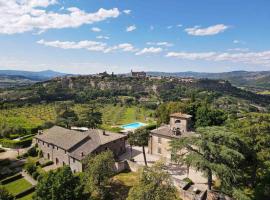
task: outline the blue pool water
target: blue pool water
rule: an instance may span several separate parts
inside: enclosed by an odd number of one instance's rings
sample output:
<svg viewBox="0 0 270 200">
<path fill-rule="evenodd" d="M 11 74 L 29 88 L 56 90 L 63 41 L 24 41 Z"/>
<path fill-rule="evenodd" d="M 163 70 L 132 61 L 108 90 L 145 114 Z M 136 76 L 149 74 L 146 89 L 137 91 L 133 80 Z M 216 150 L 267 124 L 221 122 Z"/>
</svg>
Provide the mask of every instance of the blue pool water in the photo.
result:
<svg viewBox="0 0 270 200">
<path fill-rule="evenodd" d="M 122 125 L 121 128 L 126 129 L 136 129 L 146 125 L 146 124 L 139 122 L 133 122 L 135 123 L 125 124 L 127 125 Z"/>
</svg>

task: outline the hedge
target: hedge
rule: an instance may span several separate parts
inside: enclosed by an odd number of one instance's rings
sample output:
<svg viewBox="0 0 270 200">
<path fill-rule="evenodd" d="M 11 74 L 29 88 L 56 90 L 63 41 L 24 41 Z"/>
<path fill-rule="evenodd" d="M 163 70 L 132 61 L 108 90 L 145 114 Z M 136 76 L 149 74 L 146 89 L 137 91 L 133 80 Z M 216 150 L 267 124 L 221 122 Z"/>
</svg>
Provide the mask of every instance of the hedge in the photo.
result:
<svg viewBox="0 0 270 200">
<path fill-rule="evenodd" d="M 2 180 L 1 183 L 1 184 L 5 185 L 3 184 L 7 184 L 14 181 L 19 179 L 22 178 L 22 174 L 16 174 L 14 175 Z"/>
<path fill-rule="evenodd" d="M 0 143 L 3 147 L 8 148 L 23 148 L 31 146 L 32 142 L 32 137 L 28 137 L 28 138 L 21 140 L 15 141 L 17 140 L 12 140 L 6 139 L 4 138 L 5 139 L 0 139 Z"/>
<path fill-rule="evenodd" d="M 21 192 L 16 195 L 15 196 L 16 199 L 21 198 L 35 191 L 35 186 L 33 186 Z"/>
<path fill-rule="evenodd" d="M 52 161 L 48 161 L 40 165 L 42 168 L 53 164 L 55 163 Z"/>
</svg>

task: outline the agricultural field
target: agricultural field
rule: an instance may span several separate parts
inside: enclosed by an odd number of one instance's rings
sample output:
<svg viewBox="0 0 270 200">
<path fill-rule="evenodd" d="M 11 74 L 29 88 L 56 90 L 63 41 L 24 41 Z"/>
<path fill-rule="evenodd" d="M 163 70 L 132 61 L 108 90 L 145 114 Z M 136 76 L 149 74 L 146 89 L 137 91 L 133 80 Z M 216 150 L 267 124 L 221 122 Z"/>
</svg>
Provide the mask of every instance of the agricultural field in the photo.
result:
<svg viewBox="0 0 270 200">
<path fill-rule="evenodd" d="M 37 105 L 27 106 L 19 108 L 15 108 L 7 109 L 0 110 L 0 127 L 4 127 L 6 125 L 12 127 L 21 127 L 26 129 L 30 129 L 35 128 L 49 121 L 53 122 L 56 118 L 55 104 L 44 104 L 42 105 Z M 107 104 L 102 107 L 99 107 L 99 111 L 103 114 L 103 123 L 102 127 L 106 129 L 110 129 L 112 127 L 137 121 L 150 123 L 154 122 L 153 116 L 154 112 L 153 110 L 146 109 L 142 107 L 132 106 L 123 106 L 117 105 L 115 106 L 111 104 Z M 80 116 L 84 111 L 84 107 L 80 104 L 76 104 L 74 107 L 75 112 Z"/>
<path fill-rule="evenodd" d="M 266 95 L 270 95 L 270 90 L 266 90 L 264 91 L 257 93 L 259 94 Z"/>
<path fill-rule="evenodd" d="M 0 110 L 0 127 L 4 126 L 5 124 L 11 127 L 21 127 L 27 129 L 31 129 L 41 125 L 47 121 L 54 121 L 56 117 L 55 107 L 54 104 L 43 104 L 45 105 L 41 105 L 27 106 L 19 108 L 15 108 Z"/>
</svg>

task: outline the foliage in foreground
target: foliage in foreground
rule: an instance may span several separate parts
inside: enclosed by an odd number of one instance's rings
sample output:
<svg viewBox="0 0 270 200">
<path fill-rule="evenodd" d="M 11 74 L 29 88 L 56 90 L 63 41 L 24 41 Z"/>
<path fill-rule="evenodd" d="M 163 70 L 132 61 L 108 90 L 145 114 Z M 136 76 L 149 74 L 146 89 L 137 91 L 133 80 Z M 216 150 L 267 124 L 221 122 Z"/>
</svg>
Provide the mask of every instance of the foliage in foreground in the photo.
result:
<svg viewBox="0 0 270 200">
<path fill-rule="evenodd" d="M 170 178 L 170 176 L 167 172 L 163 170 L 164 165 L 161 163 L 156 163 L 154 166 L 150 167 L 145 167 L 142 171 L 140 175 L 139 183 L 132 188 L 131 189 L 128 196 L 127 200 L 173 200 L 177 199 L 176 194 L 176 190 Z"/>
<path fill-rule="evenodd" d="M 83 200 L 87 199 L 87 197 L 83 192 L 83 185 L 82 185 L 79 177 L 72 174 L 71 169 L 67 166 L 63 166 L 65 167 L 60 168 L 55 171 L 50 171 L 49 173 L 42 175 L 41 176 L 37 185 L 35 194 L 33 197 L 34 200 L 75 200 L 73 199 L 79 200 Z"/>
<path fill-rule="evenodd" d="M 0 200 L 14 200 L 14 199 L 13 195 L 8 192 L 4 187 L 0 186 Z"/>
<path fill-rule="evenodd" d="M 114 174 L 114 162 L 115 164 L 113 153 L 110 151 L 105 151 L 95 156 L 91 156 L 85 161 L 86 167 L 86 169 L 84 173 L 83 173 L 85 185 L 85 190 L 88 192 L 92 194 L 96 194 L 97 195 L 99 199 L 104 199 L 108 198 L 110 194 L 109 191 L 109 187 L 108 189 L 110 179 Z"/>
<path fill-rule="evenodd" d="M 239 139 L 236 134 L 228 131 L 223 127 L 207 127 L 198 129 L 199 134 L 193 137 L 183 137 L 179 139 L 175 140 L 171 142 L 172 152 L 172 159 L 178 163 L 184 163 L 188 166 L 191 166 L 197 169 L 203 171 L 207 175 L 208 181 L 208 189 L 211 190 L 212 186 L 212 175 L 217 176 L 221 181 L 222 187 L 227 187 L 231 185 L 235 184 L 238 164 L 244 159 L 244 156 L 239 152 L 241 147 L 242 143 Z M 184 149 L 188 150 L 186 152 L 180 151 Z"/>
</svg>

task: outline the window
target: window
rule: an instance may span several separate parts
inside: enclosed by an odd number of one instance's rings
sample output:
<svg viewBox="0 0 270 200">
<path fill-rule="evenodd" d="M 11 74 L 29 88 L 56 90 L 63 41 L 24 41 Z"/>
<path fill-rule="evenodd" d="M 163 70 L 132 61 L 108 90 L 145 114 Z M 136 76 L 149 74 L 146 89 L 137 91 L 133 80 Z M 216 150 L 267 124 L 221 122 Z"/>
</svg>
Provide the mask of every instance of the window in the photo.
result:
<svg viewBox="0 0 270 200">
<path fill-rule="evenodd" d="M 162 138 L 158 137 L 158 143 L 161 144 L 161 142 Z"/>
<path fill-rule="evenodd" d="M 175 120 L 175 123 L 181 123 L 181 121 L 179 120 Z"/>
<path fill-rule="evenodd" d="M 161 148 L 159 146 L 158 151 L 159 152 L 157 153 L 162 154 Z"/>
<path fill-rule="evenodd" d="M 75 163 L 75 159 L 73 157 L 73 163 Z"/>
<path fill-rule="evenodd" d="M 49 144 L 47 142 L 47 147 L 49 147 Z"/>
</svg>

